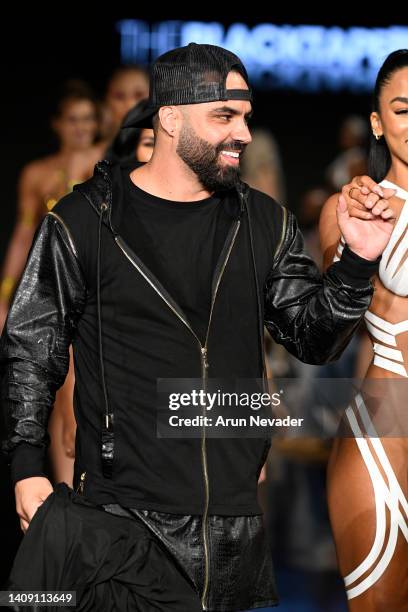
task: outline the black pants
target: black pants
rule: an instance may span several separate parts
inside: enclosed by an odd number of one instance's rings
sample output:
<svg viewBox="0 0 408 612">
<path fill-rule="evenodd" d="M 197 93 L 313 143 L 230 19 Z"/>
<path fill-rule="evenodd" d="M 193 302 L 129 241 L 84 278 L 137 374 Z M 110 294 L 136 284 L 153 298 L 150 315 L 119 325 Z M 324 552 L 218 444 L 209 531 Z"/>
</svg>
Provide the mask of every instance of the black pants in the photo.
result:
<svg viewBox="0 0 408 612">
<path fill-rule="evenodd" d="M 141 521 L 124 517 L 113 516 L 78 495 L 64 483 L 59 483 L 51 494 L 37 510 L 19 547 L 11 572 L 7 590 L 67 590 L 76 591 L 76 610 L 87 611 L 94 610 L 110 612 L 202 612 L 198 595 L 191 581 L 160 542 Z M 36 610 L 61 610 L 60 607 L 37 607 Z"/>
</svg>

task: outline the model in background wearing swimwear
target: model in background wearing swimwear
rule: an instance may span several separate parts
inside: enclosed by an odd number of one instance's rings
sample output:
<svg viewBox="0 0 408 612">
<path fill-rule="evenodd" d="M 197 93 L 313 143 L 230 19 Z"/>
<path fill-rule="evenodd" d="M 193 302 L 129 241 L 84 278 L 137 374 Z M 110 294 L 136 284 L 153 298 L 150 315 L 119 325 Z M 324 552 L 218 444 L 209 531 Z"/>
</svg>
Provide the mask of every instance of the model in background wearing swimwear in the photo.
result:
<svg viewBox="0 0 408 612">
<path fill-rule="evenodd" d="M 94 144 L 98 129 L 96 101 L 90 88 L 82 81 L 69 81 L 64 84 L 62 94 L 56 105 L 52 121 L 52 127 L 59 141 L 59 147 L 56 153 L 31 162 L 24 167 L 19 180 L 17 221 L 10 240 L 2 271 L 0 290 L 0 331 L 2 330 L 8 311 L 8 306 L 19 278 L 23 271 L 36 228 L 44 216 L 62 196 L 71 191 L 74 185 L 87 179 L 93 174 L 94 165 L 102 155 L 101 147 Z M 72 475 L 74 458 L 74 438 L 70 434 L 76 426 L 72 408 L 72 402 L 74 382 L 72 358 L 71 354 L 70 369 L 64 384 L 58 391 L 49 424 L 51 440 L 49 451 L 54 479 L 58 482 L 64 481 L 72 485 Z"/>
<path fill-rule="evenodd" d="M 403 612 L 408 610 L 408 446 L 405 418 L 398 423 L 398 417 L 404 416 L 408 393 L 408 50 L 399 50 L 388 56 L 378 74 L 374 92 L 374 107 L 370 117 L 373 135 L 370 154 L 369 173 L 374 180 L 367 189 L 367 177 L 356 178 L 342 191 L 348 193 L 357 210 L 376 210 L 377 214 L 387 205 L 381 195 L 388 199 L 396 218 L 392 236 L 383 254 L 378 275 L 374 280 L 375 292 L 365 322 L 373 345 L 373 358 L 368 368 L 362 389 L 347 408 L 344 419 L 351 437 L 336 438 L 328 471 L 328 502 L 340 568 L 343 576 L 351 612 Z M 335 206 L 338 196 L 332 196 L 325 205 L 320 222 L 321 237 L 326 266 L 339 257 L 344 244 L 335 219 Z"/>
</svg>

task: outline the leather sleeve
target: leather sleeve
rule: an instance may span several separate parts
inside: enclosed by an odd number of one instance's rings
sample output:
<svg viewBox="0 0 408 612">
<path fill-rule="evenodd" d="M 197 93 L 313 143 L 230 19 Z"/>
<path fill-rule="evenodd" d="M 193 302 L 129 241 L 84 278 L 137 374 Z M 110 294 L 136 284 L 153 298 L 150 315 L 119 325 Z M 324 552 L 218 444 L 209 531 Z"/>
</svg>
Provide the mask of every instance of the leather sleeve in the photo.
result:
<svg viewBox="0 0 408 612">
<path fill-rule="evenodd" d="M 12 302 L 0 341 L 1 397 L 4 426 L 2 449 L 11 468 L 11 477 L 13 485 L 19 480 L 33 476 L 44 476 L 45 453 L 50 441 L 47 429 L 49 416 L 53 406 L 56 392 L 65 380 L 69 364 L 69 349 L 78 320 L 83 310 L 86 296 L 86 286 L 77 256 L 77 252 L 68 228 L 62 218 L 51 212 L 46 215 L 35 234 L 24 271 Z"/>
<path fill-rule="evenodd" d="M 337 359 L 350 341 L 371 301 L 373 289 L 370 279 L 377 272 L 380 258 L 373 262 L 360 257 L 345 246 L 341 260 L 331 265 L 322 276 L 313 260 L 305 252 L 303 238 L 293 214 L 285 209 L 283 217 L 287 216 L 287 222 L 283 231 L 283 240 L 275 257 L 274 265 L 267 276 L 264 288 L 264 324 L 276 342 L 284 345 L 286 349 L 301 361 L 312 364 L 322 364 Z"/>
</svg>

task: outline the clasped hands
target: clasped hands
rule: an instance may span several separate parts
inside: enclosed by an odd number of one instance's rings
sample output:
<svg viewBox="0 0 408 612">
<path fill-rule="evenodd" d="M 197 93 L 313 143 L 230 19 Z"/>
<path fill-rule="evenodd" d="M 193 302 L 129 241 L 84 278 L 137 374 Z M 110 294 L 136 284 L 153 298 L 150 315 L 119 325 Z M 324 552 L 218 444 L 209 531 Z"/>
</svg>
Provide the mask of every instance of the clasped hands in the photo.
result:
<svg viewBox="0 0 408 612">
<path fill-rule="evenodd" d="M 396 218 L 396 212 L 399 198 L 395 197 L 396 189 L 386 188 L 381 186 L 368 176 L 358 176 L 353 178 L 351 182 L 345 185 L 342 189 L 340 197 L 344 199 L 347 205 L 348 211 L 350 216 L 366 220 L 380 219 L 387 220 L 391 220 Z"/>
<path fill-rule="evenodd" d="M 401 200 L 395 196 L 396 190 L 380 186 L 368 176 L 358 176 L 343 187 L 337 203 L 337 220 L 339 228 L 346 242 L 351 250 L 362 258 L 373 261 L 381 255 L 388 243 L 400 208 Z"/>
</svg>

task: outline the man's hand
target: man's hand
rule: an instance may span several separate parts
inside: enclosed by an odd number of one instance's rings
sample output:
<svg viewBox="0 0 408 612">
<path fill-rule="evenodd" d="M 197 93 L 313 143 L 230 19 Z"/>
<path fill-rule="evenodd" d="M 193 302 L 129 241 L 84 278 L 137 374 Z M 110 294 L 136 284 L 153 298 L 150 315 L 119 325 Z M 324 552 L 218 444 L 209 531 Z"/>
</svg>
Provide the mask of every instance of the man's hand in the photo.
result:
<svg viewBox="0 0 408 612">
<path fill-rule="evenodd" d="M 394 218 L 384 219 L 380 217 L 370 220 L 363 220 L 349 215 L 347 204 L 343 196 L 340 194 L 337 206 L 337 219 L 340 230 L 350 250 L 365 259 L 374 261 L 382 254 L 388 242 L 392 232 L 394 224 Z"/>
<path fill-rule="evenodd" d="M 16 510 L 20 518 L 20 525 L 23 532 L 25 533 L 28 528 L 29 524 L 38 508 L 53 491 L 53 487 L 48 479 L 44 477 L 32 477 L 18 481 L 15 486 Z"/>
<path fill-rule="evenodd" d="M 395 207 L 389 207 L 394 198 L 395 190 L 382 188 L 368 176 L 354 178 L 352 182 L 343 187 L 337 206 L 337 219 L 340 230 L 346 242 L 351 250 L 358 255 L 369 260 L 375 260 L 384 250 L 389 240 L 394 226 L 396 216 Z"/>
</svg>

